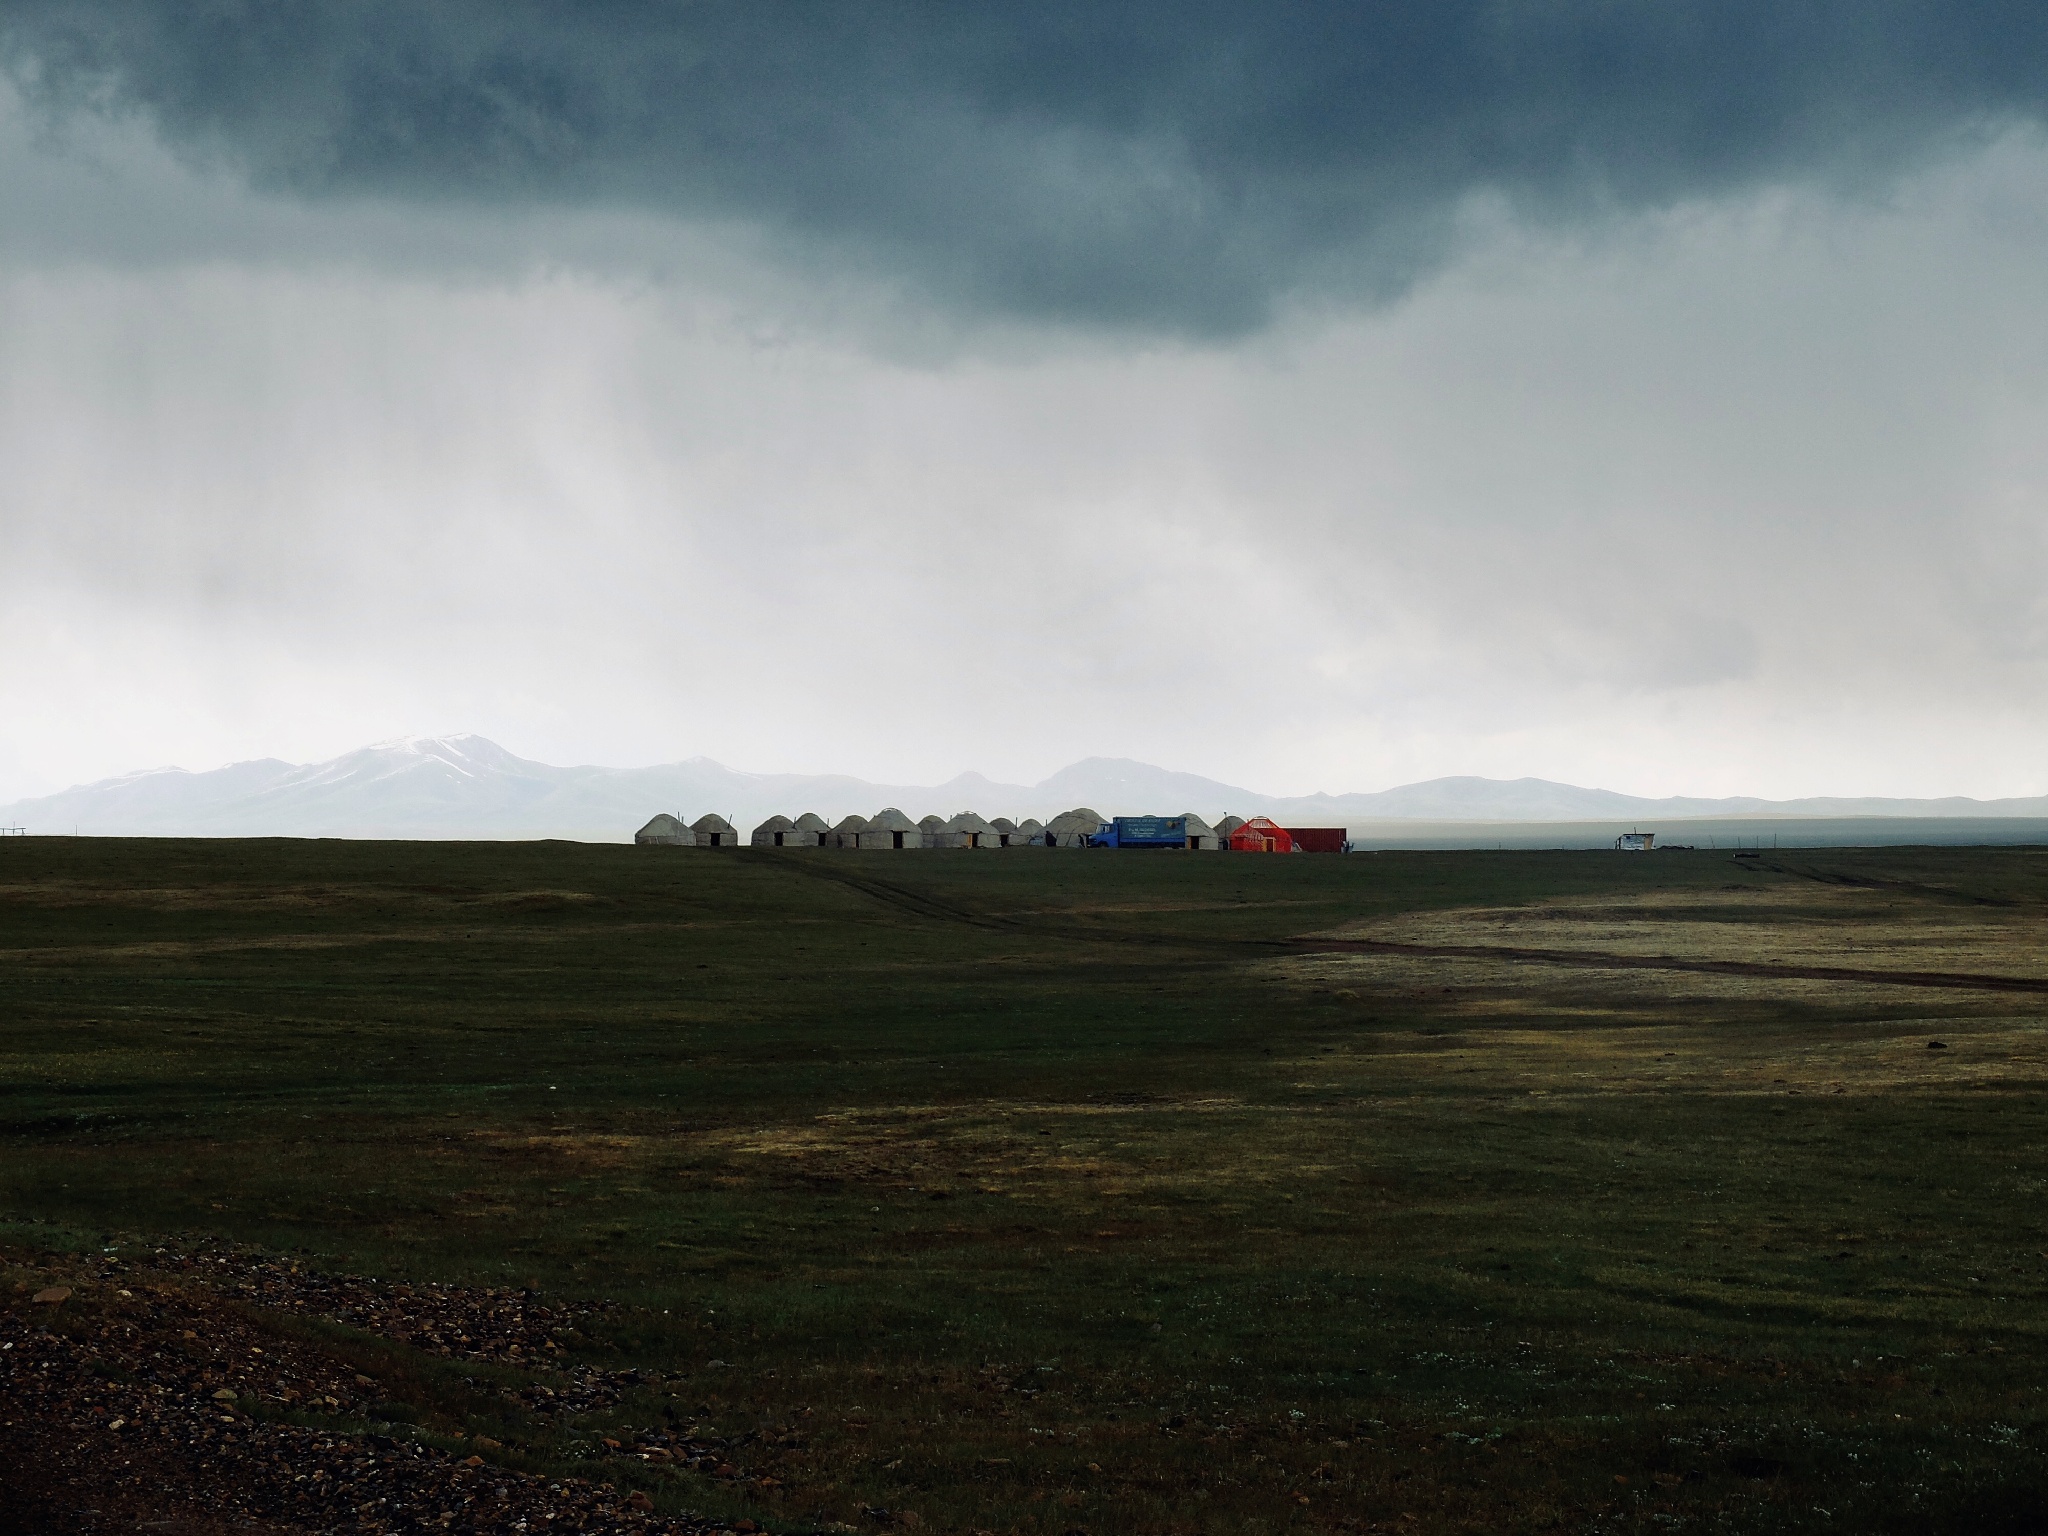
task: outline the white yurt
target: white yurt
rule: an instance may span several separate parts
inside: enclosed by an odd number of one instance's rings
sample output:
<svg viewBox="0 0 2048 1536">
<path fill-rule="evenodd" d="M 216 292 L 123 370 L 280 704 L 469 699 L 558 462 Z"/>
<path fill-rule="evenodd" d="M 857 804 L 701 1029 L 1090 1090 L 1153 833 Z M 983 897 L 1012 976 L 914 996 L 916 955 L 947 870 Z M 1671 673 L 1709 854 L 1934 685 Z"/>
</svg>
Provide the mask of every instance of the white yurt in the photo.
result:
<svg viewBox="0 0 2048 1536">
<path fill-rule="evenodd" d="M 918 824 L 913 822 L 901 811 L 892 807 L 882 810 L 869 820 L 867 830 L 862 833 L 859 846 L 863 848 L 920 848 L 924 846 L 923 834 Z"/>
<path fill-rule="evenodd" d="M 1096 834 L 1103 824 L 1103 818 L 1091 809 L 1083 807 L 1074 809 L 1055 817 L 1047 826 L 1046 830 L 1053 845 L 1060 847 L 1085 847 L 1088 839 Z"/>
<path fill-rule="evenodd" d="M 975 813 L 970 811 L 959 813 L 950 818 L 945 825 L 947 832 L 958 840 L 955 846 L 972 847 L 1000 847 L 1000 839 L 996 827 Z"/>
<path fill-rule="evenodd" d="M 786 837 L 794 830 L 794 824 L 788 817 L 777 814 L 770 817 L 754 829 L 749 838 L 750 845 L 757 848 L 784 846 Z"/>
<path fill-rule="evenodd" d="M 635 844 L 644 845 L 695 846 L 696 838 L 692 832 L 678 817 L 664 813 L 655 816 L 634 835 Z"/>
<path fill-rule="evenodd" d="M 737 830 L 724 817 L 714 814 L 706 814 L 690 825 L 690 830 L 695 833 L 698 846 L 713 847 L 738 847 L 740 839 Z"/>
</svg>

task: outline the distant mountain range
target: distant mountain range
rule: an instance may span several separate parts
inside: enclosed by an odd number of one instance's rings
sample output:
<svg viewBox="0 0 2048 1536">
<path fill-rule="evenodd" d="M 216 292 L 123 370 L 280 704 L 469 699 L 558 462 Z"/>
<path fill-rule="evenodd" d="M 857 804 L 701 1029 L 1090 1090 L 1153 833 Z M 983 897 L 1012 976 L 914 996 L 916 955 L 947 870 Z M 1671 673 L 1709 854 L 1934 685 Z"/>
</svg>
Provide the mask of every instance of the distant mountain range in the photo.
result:
<svg viewBox="0 0 2048 1536">
<path fill-rule="evenodd" d="M 1124 759 L 1089 758 L 1033 786 L 999 784 L 971 772 L 934 787 L 875 784 L 849 777 L 741 773 L 704 758 L 645 768 L 557 767 L 523 759 L 477 735 L 383 743 L 313 766 L 261 759 L 205 772 L 168 768 L 135 773 L 0 807 L 0 823 L 40 834 L 389 837 L 394 838 L 560 838 L 620 842 L 659 811 L 693 818 L 718 811 L 745 831 L 770 814 L 813 811 L 830 819 L 895 806 L 913 817 L 969 810 L 1019 819 L 1088 806 L 1104 814 L 1270 814 L 1285 824 L 1360 827 L 1378 823 L 1644 822 L 1681 818 L 2048 817 L 2048 796 L 2004 800 L 1835 798 L 1770 801 L 1750 797 L 1650 799 L 1534 779 L 1441 778 L 1371 793 L 1278 797 Z"/>
</svg>

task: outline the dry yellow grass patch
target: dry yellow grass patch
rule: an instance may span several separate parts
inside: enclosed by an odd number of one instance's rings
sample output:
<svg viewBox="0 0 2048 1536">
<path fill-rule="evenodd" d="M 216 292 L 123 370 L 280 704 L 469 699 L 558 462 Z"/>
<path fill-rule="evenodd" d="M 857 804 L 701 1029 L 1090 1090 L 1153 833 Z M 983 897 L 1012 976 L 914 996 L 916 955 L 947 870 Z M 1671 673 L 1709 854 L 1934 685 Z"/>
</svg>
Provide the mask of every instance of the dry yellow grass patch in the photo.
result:
<svg viewBox="0 0 2048 1536">
<path fill-rule="evenodd" d="M 664 1139 L 639 1135 L 589 1134 L 572 1132 L 514 1133 L 485 1131 L 470 1133 L 470 1139 L 501 1151 L 539 1154 L 574 1161 L 586 1169 L 614 1169 L 643 1162 L 651 1151 L 664 1144 Z"/>
<path fill-rule="evenodd" d="M 1778 884 L 1753 888 L 1542 902 L 1517 907 L 1487 907 L 1399 915 L 1346 926 L 1330 936 L 1402 943 L 1527 948 L 1799 966 L 1851 967 L 1875 970 L 1955 972 L 2048 979 L 2048 915 L 2023 910 L 1958 906 L 1814 884 Z"/>
<path fill-rule="evenodd" d="M 1368 1033 L 1336 1050 L 1293 1057 L 1299 1088 L 1406 1091 L 1433 1082 L 1484 1092 L 1543 1095 L 1578 1093 L 1855 1094 L 2048 1083 L 2048 1010 L 2017 1012 L 2009 995 L 1646 972 L 1554 971 L 1542 998 L 1531 996 L 1530 967 L 1456 959 L 1425 963 L 1435 989 L 1523 985 L 1521 994 L 1430 997 L 1430 1032 Z M 1697 1022 L 1671 1022 L 1672 1006 L 1766 997 L 1804 995 L 1817 1002 L 1919 1004 L 1921 1009 L 1873 1007 L 1866 1016 L 1764 1028 L 1704 1014 Z M 1374 956 L 1319 956 L 1277 963 L 1298 984 L 1357 991 L 1362 1012 L 1374 1006 L 1367 992 L 1395 989 L 1419 973 L 1415 962 Z"/>
<path fill-rule="evenodd" d="M 743 1159 L 774 1163 L 803 1177 L 867 1181 L 908 1189 L 964 1188 L 1030 1196 L 1140 1197 L 1231 1186 L 1259 1187 L 1322 1170 L 1328 1153 L 1316 1134 L 1298 1135 L 1289 1126 L 1312 1116 L 1306 1109 L 1247 1105 L 1231 1097 L 1110 1106 L 1094 1103 L 1019 1103 L 970 1112 L 922 1105 L 825 1115 L 810 1123 L 738 1128 L 707 1134 L 697 1144 Z M 1193 1138 L 1185 1134 L 1189 1117 L 1201 1117 L 1205 1128 Z"/>
</svg>

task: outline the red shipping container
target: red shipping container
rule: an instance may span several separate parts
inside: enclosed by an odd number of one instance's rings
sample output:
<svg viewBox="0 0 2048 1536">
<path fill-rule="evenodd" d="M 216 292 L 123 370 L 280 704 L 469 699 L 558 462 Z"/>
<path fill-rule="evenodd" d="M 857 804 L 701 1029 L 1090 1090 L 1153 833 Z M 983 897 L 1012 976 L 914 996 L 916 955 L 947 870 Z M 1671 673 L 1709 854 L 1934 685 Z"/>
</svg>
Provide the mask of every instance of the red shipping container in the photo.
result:
<svg viewBox="0 0 2048 1536">
<path fill-rule="evenodd" d="M 1308 852 L 1343 853 L 1348 839 L 1348 828 L 1319 828 L 1294 828 L 1286 829 L 1298 851 Z"/>
</svg>

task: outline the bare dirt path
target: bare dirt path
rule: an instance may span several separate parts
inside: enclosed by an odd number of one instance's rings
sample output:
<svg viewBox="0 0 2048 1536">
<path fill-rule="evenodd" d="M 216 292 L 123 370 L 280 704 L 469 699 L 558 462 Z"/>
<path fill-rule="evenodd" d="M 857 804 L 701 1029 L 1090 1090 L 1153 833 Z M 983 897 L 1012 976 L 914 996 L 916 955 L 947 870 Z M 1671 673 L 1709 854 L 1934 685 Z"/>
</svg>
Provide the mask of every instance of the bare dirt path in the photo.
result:
<svg viewBox="0 0 2048 1536">
<path fill-rule="evenodd" d="M 2048 994 L 2048 979 L 1977 973 L 1959 973 L 1724 960 L 1514 946 L 1433 944 L 1385 940 L 1326 938 L 1305 938 L 1275 942 L 1274 946 L 1290 954 L 1357 953 L 1423 958 L 1508 961 L 1590 970 L 1676 971 L 1770 979 L 1835 981 L 1920 988 Z"/>
</svg>

